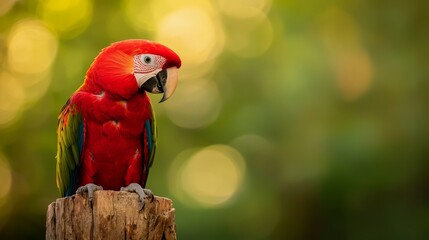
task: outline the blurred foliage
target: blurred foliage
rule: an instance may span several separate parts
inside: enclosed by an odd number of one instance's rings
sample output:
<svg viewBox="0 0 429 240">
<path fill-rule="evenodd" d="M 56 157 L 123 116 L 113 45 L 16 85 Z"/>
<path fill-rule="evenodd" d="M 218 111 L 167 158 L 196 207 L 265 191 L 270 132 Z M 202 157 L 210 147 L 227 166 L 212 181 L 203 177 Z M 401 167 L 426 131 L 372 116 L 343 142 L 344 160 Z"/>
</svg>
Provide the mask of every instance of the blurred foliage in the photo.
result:
<svg viewBox="0 0 429 240">
<path fill-rule="evenodd" d="M 132 38 L 146 38 L 161 42 L 178 52 L 183 61 L 178 89 L 167 103 L 158 104 L 159 96 L 152 96 L 159 126 L 159 147 L 148 185 L 156 194 L 174 199 L 177 215 L 177 232 L 180 239 L 429 239 L 429 138 L 428 118 L 429 90 L 428 73 L 429 39 L 427 9 L 418 1 L 364 1 L 342 0 L 333 1 L 253 0 L 156 1 L 130 0 L 123 1 L 89 0 L 0 0 L 0 239 L 44 238 L 45 212 L 48 204 L 59 197 L 55 184 L 56 118 L 61 107 L 83 80 L 86 70 L 99 51 L 112 42 Z"/>
</svg>

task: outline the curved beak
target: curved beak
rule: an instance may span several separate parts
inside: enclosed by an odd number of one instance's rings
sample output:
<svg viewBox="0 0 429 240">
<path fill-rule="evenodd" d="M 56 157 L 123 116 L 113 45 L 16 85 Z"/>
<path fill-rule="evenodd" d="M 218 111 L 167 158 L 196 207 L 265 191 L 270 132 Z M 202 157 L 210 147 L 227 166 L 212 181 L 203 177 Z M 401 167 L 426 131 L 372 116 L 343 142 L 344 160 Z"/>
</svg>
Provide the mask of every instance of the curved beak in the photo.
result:
<svg viewBox="0 0 429 240">
<path fill-rule="evenodd" d="M 166 100 L 170 97 L 171 97 L 175 90 L 177 85 L 178 76 L 178 72 L 177 67 L 171 67 L 160 71 L 154 76 L 146 80 L 141 86 L 141 88 L 148 92 L 155 93 L 165 93 L 160 101 L 160 103 L 165 101 Z"/>
</svg>

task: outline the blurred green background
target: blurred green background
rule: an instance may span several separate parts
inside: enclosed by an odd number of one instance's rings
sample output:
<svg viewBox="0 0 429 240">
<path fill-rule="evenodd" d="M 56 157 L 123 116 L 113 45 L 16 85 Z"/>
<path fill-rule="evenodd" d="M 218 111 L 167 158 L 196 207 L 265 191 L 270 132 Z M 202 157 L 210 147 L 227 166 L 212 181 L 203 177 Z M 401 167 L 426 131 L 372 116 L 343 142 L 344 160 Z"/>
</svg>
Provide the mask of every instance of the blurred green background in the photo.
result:
<svg viewBox="0 0 429 240">
<path fill-rule="evenodd" d="M 428 120 L 429 88 L 428 76 L 429 34 L 427 11 L 418 1 L 366 1 L 344 0 L 312 1 L 282 0 L 151 0 L 108 1 L 104 0 L 0 0 L 0 239 L 43 239 L 45 231 L 45 213 L 47 205 L 59 197 L 55 182 L 56 126 L 59 110 L 69 97 L 80 85 L 91 62 L 102 48 L 122 39 L 143 38 L 161 42 L 176 51 L 184 61 L 176 94 L 168 101 L 158 105 L 159 95 L 151 96 L 158 119 L 159 138 L 157 156 L 147 185 L 155 194 L 173 199 L 177 217 L 177 231 L 179 239 L 429 239 L 429 135 Z"/>
</svg>

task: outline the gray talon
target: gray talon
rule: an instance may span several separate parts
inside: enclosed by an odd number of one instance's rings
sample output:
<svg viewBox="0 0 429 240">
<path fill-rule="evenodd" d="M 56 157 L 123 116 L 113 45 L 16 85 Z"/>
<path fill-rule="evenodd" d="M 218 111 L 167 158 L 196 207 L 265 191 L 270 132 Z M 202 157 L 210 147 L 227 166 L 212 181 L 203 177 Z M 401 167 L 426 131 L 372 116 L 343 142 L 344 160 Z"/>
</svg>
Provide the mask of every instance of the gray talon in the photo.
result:
<svg viewBox="0 0 429 240">
<path fill-rule="evenodd" d="M 88 192 L 88 199 L 91 207 L 92 209 L 93 204 L 93 200 L 94 192 L 98 190 L 103 190 L 103 187 L 101 186 L 96 185 L 92 183 L 88 183 L 90 184 L 87 184 L 78 188 L 76 192 L 77 194 L 81 194 L 81 196 L 84 192 Z"/>
<path fill-rule="evenodd" d="M 149 201 L 153 202 L 154 198 L 154 196 L 151 190 L 142 188 L 140 184 L 135 183 L 131 183 L 126 187 L 121 187 L 121 189 L 119 190 L 123 191 L 134 192 L 138 194 L 141 202 L 142 204 L 141 210 L 144 208 L 145 204 L 145 200 L 146 198 L 150 198 L 151 200 Z"/>
</svg>

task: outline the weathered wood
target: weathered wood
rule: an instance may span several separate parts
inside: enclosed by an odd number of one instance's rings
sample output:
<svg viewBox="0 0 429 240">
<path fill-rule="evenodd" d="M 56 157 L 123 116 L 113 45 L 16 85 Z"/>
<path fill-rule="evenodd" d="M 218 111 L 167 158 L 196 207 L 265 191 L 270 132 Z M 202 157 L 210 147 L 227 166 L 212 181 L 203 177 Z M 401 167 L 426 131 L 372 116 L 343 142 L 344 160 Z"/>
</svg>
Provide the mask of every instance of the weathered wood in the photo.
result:
<svg viewBox="0 0 429 240">
<path fill-rule="evenodd" d="M 120 191 L 96 191 L 94 194 L 93 208 L 90 207 L 86 196 L 76 195 L 66 198 L 61 198 L 52 203 L 48 206 L 46 224 L 46 239 L 150 239 L 176 239 L 175 224 L 175 210 L 172 206 L 172 201 L 166 198 L 156 197 L 152 203 L 147 200 L 144 209 L 140 211 L 141 205 L 138 194 Z"/>
</svg>

